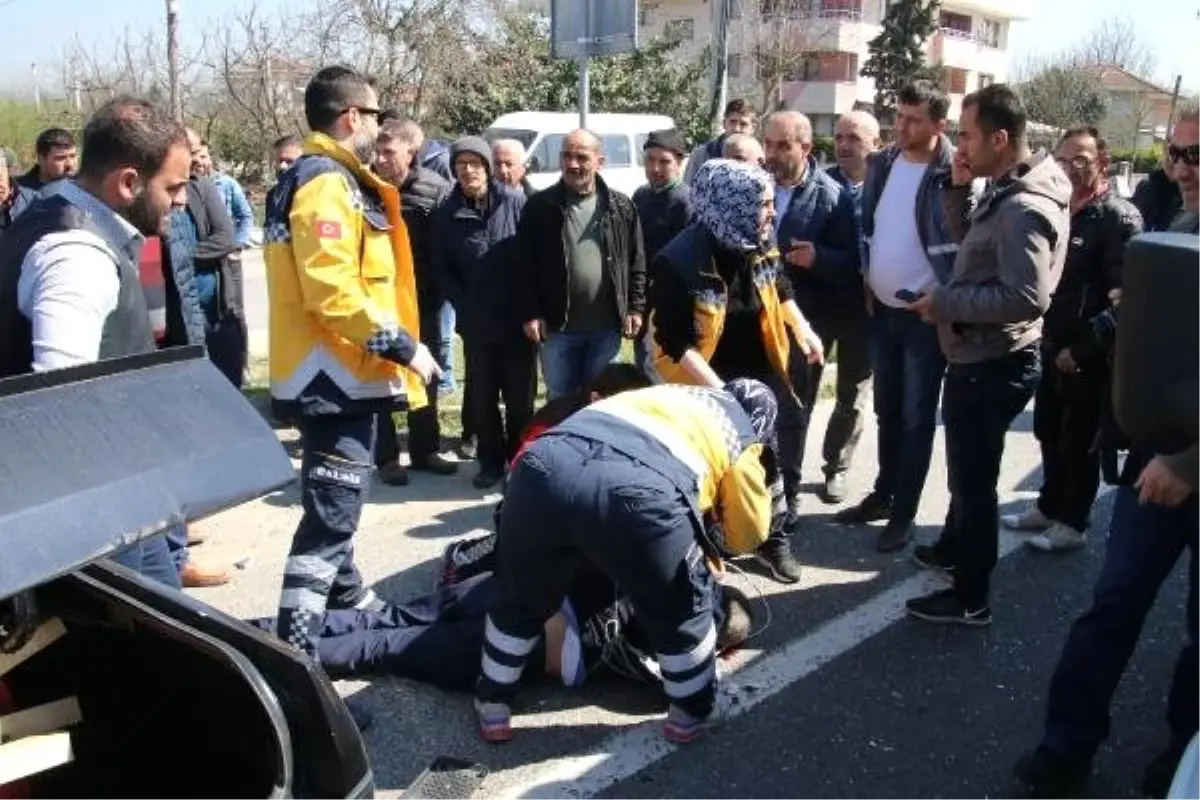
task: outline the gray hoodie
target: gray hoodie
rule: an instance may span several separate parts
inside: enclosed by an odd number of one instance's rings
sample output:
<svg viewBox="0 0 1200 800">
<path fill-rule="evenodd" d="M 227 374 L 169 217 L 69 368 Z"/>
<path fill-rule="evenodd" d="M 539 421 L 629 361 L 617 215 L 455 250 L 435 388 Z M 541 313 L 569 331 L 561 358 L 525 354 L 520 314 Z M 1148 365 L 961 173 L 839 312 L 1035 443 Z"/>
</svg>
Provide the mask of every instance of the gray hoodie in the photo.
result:
<svg viewBox="0 0 1200 800">
<path fill-rule="evenodd" d="M 933 291 L 932 314 L 937 323 L 941 347 L 949 363 L 973 363 L 996 358 L 1034 344 L 1041 338 L 1041 321 L 1063 268 L 1069 242 L 1071 183 L 1056 162 L 1043 150 L 994 183 L 980 199 L 969 219 L 969 228 L 960 245 L 949 282 Z"/>
</svg>

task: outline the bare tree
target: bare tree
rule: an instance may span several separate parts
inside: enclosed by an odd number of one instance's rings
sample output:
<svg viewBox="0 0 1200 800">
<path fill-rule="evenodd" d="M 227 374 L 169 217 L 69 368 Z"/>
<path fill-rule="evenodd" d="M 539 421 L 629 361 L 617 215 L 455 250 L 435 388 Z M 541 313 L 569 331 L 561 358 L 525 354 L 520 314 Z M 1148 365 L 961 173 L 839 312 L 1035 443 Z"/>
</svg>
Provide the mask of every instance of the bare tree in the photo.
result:
<svg viewBox="0 0 1200 800">
<path fill-rule="evenodd" d="M 817 53 L 826 50 L 820 42 L 832 29 L 831 21 L 821 16 L 818 5 L 810 0 L 742 0 L 742 71 L 748 67 L 753 70 L 753 83 L 762 113 L 783 107 L 786 101 L 786 84 L 817 77 L 822 67 L 821 57 Z"/>
<path fill-rule="evenodd" d="M 1157 59 L 1150 43 L 1141 36 L 1130 18 L 1121 16 L 1104 19 L 1099 22 L 1075 48 L 1072 54 L 1083 64 L 1095 66 L 1116 66 L 1144 80 L 1151 80 L 1157 65 Z"/>
</svg>

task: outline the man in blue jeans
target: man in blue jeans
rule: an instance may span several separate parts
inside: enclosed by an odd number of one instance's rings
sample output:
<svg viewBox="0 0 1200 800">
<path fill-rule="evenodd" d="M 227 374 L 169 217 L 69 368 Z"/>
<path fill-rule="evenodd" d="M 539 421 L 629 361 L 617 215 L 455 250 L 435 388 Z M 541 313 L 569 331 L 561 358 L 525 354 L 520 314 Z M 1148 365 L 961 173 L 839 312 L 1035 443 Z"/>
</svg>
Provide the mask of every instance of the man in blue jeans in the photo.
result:
<svg viewBox="0 0 1200 800">
<path fill-rule="evenodd" d="M 541 346 L 541 366 L 550 400 L 579 390 L 619 354 L 622 338 L 637 339 L 644 323 L 646 271 L 643 237 L 636 209 L 629 198 L 607 186 L 597 173 L 604 163 L 602 143 L 595 135 L 580 129 L 562 138 L 561 152 L 562 180 L 528 199 L 518 227 L 519 267 L 526 273 L 512 299 L 520 312 L 526 338 Z"/>
<path fill-rule="evenodd" d="M 936 545 L 915 547 L 913 558 L 920 565 L 952 578 L 953 586 L 907 601 L 908 614 L 923 621 L 981 626 L 990 624 L 990 576 L 997 560 L 999 518 L 997 489 L 1007 429 L 1032 397 L 1041 374 L 1040 349 L 1042 318 L 1063 267 L 1069 245 L 1071 185 L 1064 172 L 1047 152 L 1031 153 L 1025 137 L 1026 119 L 1022 102 L 1009 87 L 996 83 L 964 98 L 955 158 L 957 175 L 965 168 L 972 176 L 991 179 L 991 186 L 971 215 L 948 283 L 926 290 L 908 307 L 936 327 L 941 348 L 948 362 L 943 401 L 950 506 L 942 533 Z"/>
<path fill-rule="evenodd" d="M 942 192 L 951 172 L 953 148 L 944 134 L 950 98 L 931 82 L 917 81 L 899 91 L 895 123 L 895 145 L 870 156 L 862 192 L 861 227 L 868 244 L 865 271 L 869 346 L 878 434 L 878 473 L 873 490 L 862 502 L 835 515 L 836 522 L 859 525 L 881 520 L 888 523 L 875 544 L 878 551 L 891 552 L 907 546 L 931 461 L 939 396 L 946 363 L 934 329 L 907 308 L 907 296 L 950 280 L 957 246 L 942 209 Z"/>
</svg>

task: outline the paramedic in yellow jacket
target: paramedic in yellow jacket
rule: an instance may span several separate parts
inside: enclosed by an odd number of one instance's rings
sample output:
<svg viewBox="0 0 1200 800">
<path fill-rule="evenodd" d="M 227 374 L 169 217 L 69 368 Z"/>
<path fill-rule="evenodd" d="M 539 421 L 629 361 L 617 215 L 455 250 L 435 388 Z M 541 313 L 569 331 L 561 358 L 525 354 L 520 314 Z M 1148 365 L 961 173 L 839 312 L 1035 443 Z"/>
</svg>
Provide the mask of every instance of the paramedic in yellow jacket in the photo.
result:
<svg viewBox="0 0 1200 800">
<path fill-rule="evenodd" d="M 697 174 L 691 190 L 696 221 L 665 246 L 652 264 L 651 356 L 653 370 L 666 382 L 718 387 L 733 378 L 749 378 L 764 382 L 779 395 L 792 391 L 789 378 L 790 329 L 810 362 L 823 359 L 822 344 L 792 298 L 791 285 L 780 266 L 778 250 L 770 243 L 774 218 L 774 192 L 771 177 L 759 167 L 724 159 L 708 160 Z M 784 526 L 756 554 L 778 580 L 791 584 L 799 580 L 799 565 L 791 553 Z M 789 437 L 797 438 L 800 421 L 794 417 L 794 403 L 781 401 L 779 435 L 782 452 L 788 452 Z M 785 499 L 794 522 L 800 476 L 783 473 Z"/>
<path fill-rule="evenodd" d="M 496 561 L 497 594 L 487 620 L 475 706 L 480 731 L 487 742 L 511 739 L 511 703 L 525 664 L 538 645 L 545 621 L 561 609 L 577 566 L 585 561 L 607 575 L 627 595 L 657 657 L 668 705 L 664 736 L 676 743 L 689 743 L 701 734 L 714 711 L 716 695 L 715 653 L 717 634 L 713 613 L 710 563 L 719 564 L 722 554 L 753 552 L 768 536 L 772 515 L 770 484 L 776 471 L 773 442 L 777 404 L 771 390 L 759 381 L 733 380 L 725 389 L 666 384 L 617 394 L 589 405 L 542 435 L 522 453 L 511 472 L 500 523 Z"/>
<path fill-rule="evenodd" d="M 326 608 L 381 608 L 381 603 L 363 583 L 353 561 L 352 541 L 371 474 L 375 412 L 419 407 L 425 404 L 425 385 L 439 373 L 435 360 L 419 339 L 412 258 L 396 189 L 367 170 L 377 135 L 378 100 L 368 80 L 345 67 L 327 67 L 316 74 L 305 89 L 305 114 L 312 132 L 304 142 L 302 157 L 283 174 L 267 200 L 265 257 L 270 307 L 270 389 L 275 411 L 298 422 L 303 454 L 300 477 L 303 512 L 284 570 L 278 625 L 278 636 L 314 656 Z"/>
</svg>

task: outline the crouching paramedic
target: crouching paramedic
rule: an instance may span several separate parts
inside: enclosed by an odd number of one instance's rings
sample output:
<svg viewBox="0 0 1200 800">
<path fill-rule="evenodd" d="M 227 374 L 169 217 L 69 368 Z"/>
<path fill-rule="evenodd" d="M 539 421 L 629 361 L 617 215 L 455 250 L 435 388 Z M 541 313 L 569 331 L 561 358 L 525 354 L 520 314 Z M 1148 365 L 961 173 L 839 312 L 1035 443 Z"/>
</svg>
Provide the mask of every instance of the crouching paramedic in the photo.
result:
<svg viewBox="0 0 1200 800">
<path fill-rule="evenodd" d="M 622 393 L 585 407 L 537 439 L 521 456 L 509 478 L 496 558 L 497 596 L 487 620 L 475 709 L 484 739 L 496 742 L 511 738 L 510 705 L 527 661 L 539 643 L 545 621 L 558 611 L 579 565 L 592 563 L 625 592 L 657 657 L 669 706 L 664 735 L 673 742 L 686 743 L 700 735 L 713 712 L 716 698 L 715 663 L 716 641 L 710 561 L 719 561 L 721 552 L 750 553 L 768 537 L 772 516 L 771 485 L 775 471 L 774 430 L 777 405 L 772 392 L 761 382 L 743 379 L 721 388 L 663 385 Z M 714 517 L 723 542 L 705 533 L 704 515 Z"/>
<path fill-rule="evenodd" d="M 424 406 L 425 384 L 439 373 L 434 358 L 418 338 L 418 318 L 412 259 L 397 189 L 367 170 L 377 133 L 377 98 L 367 79 L 348 69 L 329 66 L 316 74 L 305 90 L 305 113 L 311 131 L 299 160 L 283 174 L 267 200 L 265 257 L 270 305 L 270 364 L 272 401 L 278 416 L 297 420 L 303 453 L 300 478 L 303 512 L 285 565 L 277 631 L 281 638 L 314 655 L 327 608 L 381 608 L 354 566 L 352 545 L 372 467 L 375 413 Z"/>
</svg>

